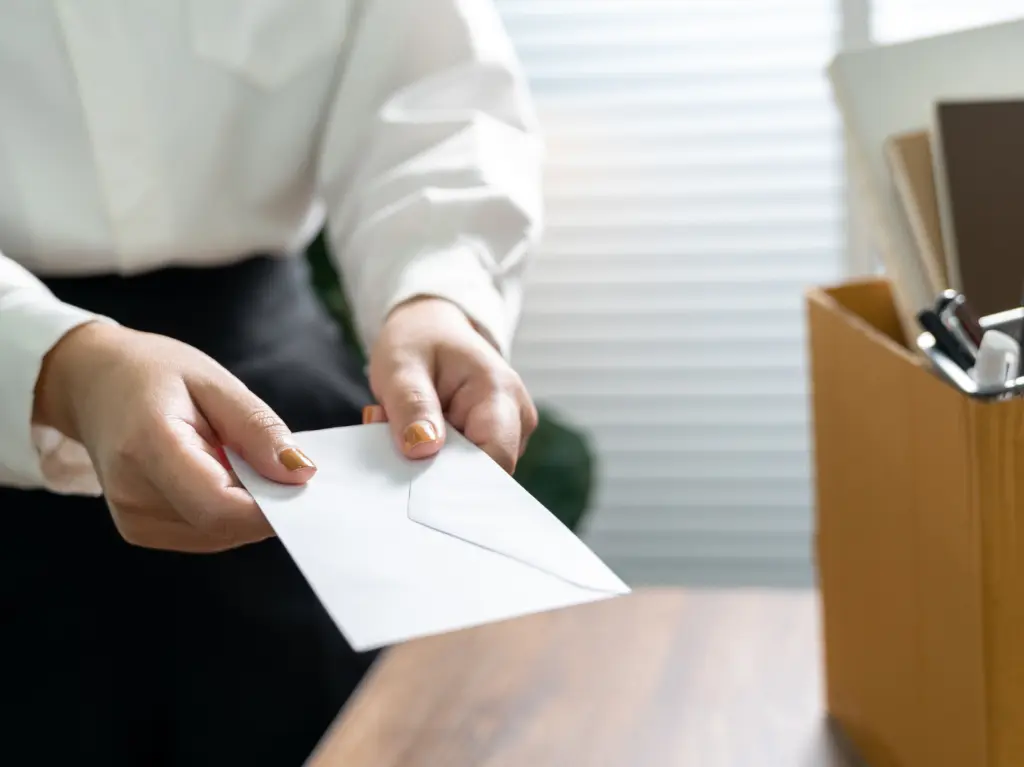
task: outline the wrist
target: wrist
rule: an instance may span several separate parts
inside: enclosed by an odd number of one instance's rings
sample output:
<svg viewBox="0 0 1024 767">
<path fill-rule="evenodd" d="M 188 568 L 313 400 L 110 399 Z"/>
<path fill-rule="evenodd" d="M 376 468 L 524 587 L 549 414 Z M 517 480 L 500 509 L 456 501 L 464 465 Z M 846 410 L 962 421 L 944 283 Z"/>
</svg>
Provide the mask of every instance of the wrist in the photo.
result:
<svg viewBox="0 0 1024 767">
<path fill-rule="evenodd" d="M 78 439 L 78 430 L 72 402 L 72 393 L 80 386 L 76 381 L 88 382 L 88 377 L 83 377 L 82 372 L 87 366 L 94 365 L 102 347 L 109 342 L 110 334 L 120 332 L 120 327 L 97 321 L 90 321 L 73 328 L 56 343 L 44 357 L 36 383 L 32 423 L 53 428 L 74 439 Z"/>
<path fill-rule="evenodd" d="M 416 323 L 435 327 L 446 322 L 454 322 L 463 324 L 486 342 L 497 350 L 498 346 L 494 339 L 457 304 L 445 298 L 427 295 L 410 298 L 394 307 L 388 315 L 386 322 L 394 318 L 408 317 Z"/>
<path fill-rule="evenodd" d="M 421 295 L 407 299 L 393 307 L 387 316 L 387 320 L 407 315 L 415 315 L 423 317 L 430 315 L 443 316 L 449 318 L 454 318 L 467 322 L 471 322 L 465 314 L 455 303 L 443 298 L 427 295 Z"/>
</svg>

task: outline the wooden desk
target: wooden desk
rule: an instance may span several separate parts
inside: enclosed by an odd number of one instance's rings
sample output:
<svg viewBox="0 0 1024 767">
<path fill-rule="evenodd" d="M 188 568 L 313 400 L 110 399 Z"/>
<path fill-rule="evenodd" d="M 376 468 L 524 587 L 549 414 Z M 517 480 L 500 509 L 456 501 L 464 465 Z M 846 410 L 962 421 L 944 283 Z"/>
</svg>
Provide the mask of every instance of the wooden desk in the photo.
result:
<svg viewBox="0 0 1024 767">
<path fill-rule="evenodd" d="M 859 763 L 844 755 L 826 725 L 821 702 L 819 644 L 816 596 L 810 592 L 711 592 L 661 590 L 414 642 L 395 649 L 384 657 L 324 740 L 309 764 L 320 767 L 848 767 Z"/>
</svg>

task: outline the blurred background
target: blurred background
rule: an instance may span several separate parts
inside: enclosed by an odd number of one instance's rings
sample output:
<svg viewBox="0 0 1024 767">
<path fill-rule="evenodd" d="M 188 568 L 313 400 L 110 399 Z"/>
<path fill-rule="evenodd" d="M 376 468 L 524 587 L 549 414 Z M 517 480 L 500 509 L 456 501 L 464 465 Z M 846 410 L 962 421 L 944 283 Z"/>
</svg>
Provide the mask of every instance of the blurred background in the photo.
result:
<svg viewBox="0 0 1024 767">
<path fill-rule="evenodd" d="M 824 70 L 838 49 L 896 41 L 1006 20 L 1024 13 L 1021 0 L 544 0 L 495 0 L 528 74 L 546 137 L 546 235 L 530 266 L 524 314 L 512 358 L 541 408 L 541 424 L 515 474 L 518 481 L 579 534 L 630 584 L 805 586 L 813 583 L 811 454 L 803 295 L 806 288 L 878 271 L 849 178 L 842 131 Z M 310 251 L 317 286 L 342 323 L 351 326 L 346 301 L 320 238 Z"/>
<path fill-rule="evenodd" d="M 858 222 L 857 199 L 848 193 L 842 134 L 822 69 L 839 47 L 910 38 L 1009 18 L 1024 11 L 1019 0 L 496 0 L 530 77 L 547 137 L 547 235 L 534 261 L 514 360 L 541 405 L 583 439 L 592 459 L 592 491 L 579 524 L 584 538 L 631 584 L 809 584 L 812 580 L 812 495 L 802 290 L 876 268 Z M 572 441 L 547 450 L 542 439 L 535 464 L 572 483 L 585 476 Z"/>
</svg>

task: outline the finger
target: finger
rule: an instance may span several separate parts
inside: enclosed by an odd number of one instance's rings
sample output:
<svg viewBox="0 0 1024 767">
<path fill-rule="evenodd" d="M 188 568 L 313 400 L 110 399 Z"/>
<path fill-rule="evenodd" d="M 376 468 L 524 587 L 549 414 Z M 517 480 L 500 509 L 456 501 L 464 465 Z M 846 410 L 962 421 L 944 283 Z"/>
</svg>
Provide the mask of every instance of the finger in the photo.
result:
<svg viewBox="0 0 1024 767">
<path fill-rule="evenodd" d="M 441 408 L 430 371 L 420 359 L 414 357 L 388 370 L 377 383 L 375 393 L 382 405 L 398 446 L 408 458 L 423 458 L 436 454 L 444 441 L 444 423 Z"/>
<path fill-rule="evenodd" d="M 362 422 L 364 425 L 378 423 L 386 423 L 388 419 L 382 406 L 376 405 L 368 405 L 363 408 L 362 415 Z"/>
<path fill-rule="evenodd" d="M 281 483 L 302 484 L 309 480 L 317 470 L 314 463 L 295 443 L 291 432 L 280 417 L 266 404 L 239 381 L 225 372 L 223 377 L 189 381 L 189 390 L 197 406 L 222 442 L 240 455 L 254 469 L 267 478 Z"/>
<path fill-rule="evenodd" d="M 468 439 L 478 446 L 509 473 L 513 472 L 519 456 L 522 430 L 520 407 L 516 399 L 505 392 L 499 391 L 473 405 L 468 411 L 463 432 Z"/>
<path fill-rule="evenodd" d="M 154 488 L 178 513 L 181 518 L 219 543 L 211 548 L 223 548 L 266 539 L 275 533 L 251 496 L 235 482 L 232 473 L 220 463 L 215 447 L 202 438 L 192 426 L 183 422 L 169 421 L 154 429 L 152 448 L 147 451 L 146 470 Z"/>
<path fill-rule="evenodd" d="M 229 549 L 229 544 L 213 538 L 199 531 L 182 521 L 170 522 L 126 514 L 119 510 L 112 510 L 116 528 L 121 537 L 130 544 L 144 548 L 191 553 L 216 553 Z"/>
<path fill-rule="evenodd" d="M 504 386 L 496 386 L 480 380 L 474 380 L 461 387 L 452 398 L 447 413 L 448 422 L 465 433 L 470 412 L 481 402 L 502 395 L 510 398 L 518 404 L 520 427 L 519 444 L 515 451 L 518 459 L 524 454 L 530 437 L 538 426 L 539 416 L 536 408 L 524 385 L 520 382 Z"/>
<path fill-rule="evenodd" d="M 521 458 L 526 451 L 530 438 L 539 425 L 539 414 L 532 400 L 523 388 L 519 398 L 520 406 L 520 422 L 521 428 L 520 443 L 518 457 Z"/>
<path fill-rule="evenodd" d="M 191 553 L 214 553 L 228 550 L 238 544 L 213 536 L 198 529 L 179 517 L 172 520 L 157 517 L 129 508 L 125 509 L 111 505 L 111 511 L 116 529 L 127 542 L 140 547 Z"/>
<path fill-rule="evenodd" d="M 218 462 L 229 474 L 232 486 L 241 487 L 240 482 L 235 474 L 222 444 L 215 431 L 205 418 L 198 414 L 196 420 L 191 424 L 201 441 L 202 449 L 216 458 Z"/>
</svg>

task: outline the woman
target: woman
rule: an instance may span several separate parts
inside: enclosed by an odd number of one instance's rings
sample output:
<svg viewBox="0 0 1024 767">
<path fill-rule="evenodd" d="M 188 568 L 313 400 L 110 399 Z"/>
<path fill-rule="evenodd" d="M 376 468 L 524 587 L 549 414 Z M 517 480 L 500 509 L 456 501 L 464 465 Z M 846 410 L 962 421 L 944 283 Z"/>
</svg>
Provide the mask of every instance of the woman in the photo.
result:
<svg viewBox="0 0 1024 767">
<path fill-rule="evenodd" d="M 301 764 L 370 663 L 348 649 L 248 496 L 224 466 L 222 445 L 237 450 L 266 477 L 291 484 L 310 480 L 317 458 L 295 448 L 290 431 L 357 423 L 371 395 L 333 324 L 315 301 L 299 256 L 325 220 L 362 341 L 370 351 L 369 386 L 380 407 L 369 418 L 389 420 L 399 447 L 414 459 L 440 450 L 446 419 L 511 471 L 537 416 L 521 382 L 505 361 L 519 304 L 519 274 L 539 220 L 539 147 L 522 78 L 494 8 L 484 0 L 130 0 L 90 3 L 0 0 L 0 395 L 0 509 L 5 524 L 0 564 L 6 762 L 27 751 L 56 764 L 88 757 L 103 765 Z"/>
</svg>

